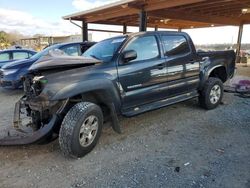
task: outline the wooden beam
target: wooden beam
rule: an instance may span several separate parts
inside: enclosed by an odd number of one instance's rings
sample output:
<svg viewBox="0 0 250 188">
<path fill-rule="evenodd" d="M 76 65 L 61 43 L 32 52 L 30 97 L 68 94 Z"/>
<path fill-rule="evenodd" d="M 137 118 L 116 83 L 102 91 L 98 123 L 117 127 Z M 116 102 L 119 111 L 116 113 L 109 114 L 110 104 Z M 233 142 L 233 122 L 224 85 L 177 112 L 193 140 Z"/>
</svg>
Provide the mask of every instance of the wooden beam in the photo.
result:
<svg viewBox="0 0 250 188">
<path fill-rule="evenodd" d="M 114 33 L 118 33 L 123 34 L 123 31 L 118 31 L 110 30 L 96 29 L 88 29 L 88 31 L 102 32 L 106 32 L 111 33 L 109 32 Z"/>
<path fill-rule="evenodd" d="M 217 0 L 208 0 L 210 1 L 206 1 L 204 2 L 198 3 L 194 5 L 190 4 L 192 5 L 188 5 L 178 8 L 181 10 L 192 10 L 196 9 L 195 10 L 206 7 L 211 7 L 211 8 L 225 5 L 234 3 L 238 3 L 238 0 L 237 2 L 233 1 Z"/>
<path fill-rule="evenodd" d="M 148 2 L 148 6 L 147 4 L 144 8 L 145 11 L 150 11 L 162 9 L 170 8 L 179 6 L 184 5 L 192 4 L 206 1 L 204 0 L 165 0 L 163 1 L 158 1 L 158 2 L 153 4 L 153 3 Z"/>
<path fill-rule="evenodd" d="M 219 6 L 215 8 L 203 8 L 205 9 L 201 8 L 202 9 L 196 11 L 200 12 L 216 12 L 220 13 L 222 11 L 229 10 L 233 10 L 231 9 L 236 10 L 240 10 L 240 13 L 242 8 L 245 8 L 240 5 L 236 5 L 234 6 Z"/>
<path fill-rule="evenodd" d="M 97 21 L 106 20 L 114 18 L 116 18 L 124 16 L 129 16 L 134 14 L 138 14 L 140 11 L 140 10 L 133 8 L 128 7 L 126 8 L 121 9 L 123 10 L 119 10 L 115 12 L 110 12 L 103 14 L 96 15 L 89 18 L 86 18 L 86 22 L 91 23 L 92 21 L 92 23 Z"/>
<path fill-rule="evenodd" d="M 244 14 L 239 17 L 242 21 L 242 23 L 246 24 L 250 24 L 250 14 Z"/>
<path fill-rule="evenodd" d="M 235 18 L 220 17 L 216 16 L 217 17 L 212 17 L 204 15 L 187 12 L 182 11 L 166 10 L 165 11 L 149 12 L 148 15 L 151 16 L 161 17 L 163 19 L 175 19 L 189 21 L 207 23 L 211 24 L 228 25 L 240 25 L 240 20 Z"/>
</svg>

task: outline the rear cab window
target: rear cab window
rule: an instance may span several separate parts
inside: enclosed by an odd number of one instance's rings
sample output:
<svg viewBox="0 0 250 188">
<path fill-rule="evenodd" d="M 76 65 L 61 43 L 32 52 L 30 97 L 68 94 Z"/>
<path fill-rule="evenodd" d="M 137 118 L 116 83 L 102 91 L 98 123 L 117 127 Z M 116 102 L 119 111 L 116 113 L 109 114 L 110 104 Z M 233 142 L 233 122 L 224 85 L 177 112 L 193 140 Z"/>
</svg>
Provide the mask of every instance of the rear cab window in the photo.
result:
<svg viewBox="0 0 250 188">
<path fill-rule="evenodd" d="M 180 56 L 185 55 L 191 52 L 187 39 L 184 36 L 180 35 L 163 35 L 165 34 L 161 35 L 162 43 L 163 44 L 164 56 Z"/>
</svg>

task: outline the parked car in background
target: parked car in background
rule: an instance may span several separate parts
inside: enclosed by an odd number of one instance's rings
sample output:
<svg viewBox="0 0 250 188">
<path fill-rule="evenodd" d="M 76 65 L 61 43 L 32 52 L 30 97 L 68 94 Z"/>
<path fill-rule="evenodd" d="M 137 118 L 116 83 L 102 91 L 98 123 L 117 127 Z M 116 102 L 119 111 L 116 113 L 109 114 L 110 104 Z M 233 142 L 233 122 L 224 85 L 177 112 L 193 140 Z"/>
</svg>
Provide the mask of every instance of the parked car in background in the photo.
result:
<svg viewBox="0 0 250 188">
<path fill-rule="evenodd" d="M 26 74 L 28 73 L 28 69 L 32 64 L 45 55 L 51 50 L 55 50 L 57 49 L 61 50 L 68 55 L 73 56 L 79 56 L 95 43 L 93 42 L 79 42 L 75 43 L 68 43 L 56 44 L 49 47 L 31 57 L 31 58 L 12 62 L 5 65 L 0 69 L 0 83 L 1 87 L 8 88 L 16 89 L 22 87 L 22 82 L 21 78 Z"/>
<path fill-rule="evenodd" d="M 8 50 L 4 50 L 0 51 L 0 68 L 4 65 L 10 62 L 12 62 L 16 60 L 27 59 L 28 59 L 33 56 L 33 55 L 37 53 L 36 51 L 25 49 L 10 49 Z"/>
</svg>

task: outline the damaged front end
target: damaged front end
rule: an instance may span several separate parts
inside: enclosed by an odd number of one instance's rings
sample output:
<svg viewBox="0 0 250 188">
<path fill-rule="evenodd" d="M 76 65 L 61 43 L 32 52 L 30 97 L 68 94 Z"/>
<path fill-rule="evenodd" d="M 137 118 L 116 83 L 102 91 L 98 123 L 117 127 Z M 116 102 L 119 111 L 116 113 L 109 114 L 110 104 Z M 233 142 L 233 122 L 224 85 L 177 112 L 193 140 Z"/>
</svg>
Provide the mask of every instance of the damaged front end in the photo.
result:
<svg viewBox="0 0 250 188">
<path fill-rule="evenodd" d="M 23 145 L 35 143 L 41 143 L 45 141 L 50 141 L 57 137 L 57 136 L 62 119 L 60 114 L 62 113 L 68 101 L 50 101 L 46 95 L 41 92 L 47 83 L 47 81 L 44 76 L 29 74 L 31 75 L 26 76 L 24 82 L 24 87 L 25 95 L 17 102 L 15 106 L 13 122 L 13 126 L 15 130 L 14 135 L 9 132 L 7 136 L 0 140 L 0 145 Z"/>
<path fill-rule="evenodd" d="M 74 71 L 74 70 L 101 63 L 99 60 L 91 58 L 76 57 L 61 55 L 50 51 L 49 54 L 40 59 L 29 68 L 29 74 L 23 78 L 24 88 L 25 95 L 16 103 L 15 107 L 13 124 L 15 129 L 14 135 L 8 133 L 6 137 L 2 139 L 0 137 L 0 145 L 22 145 L 47 141 L 57 137 L 63 118 L 73 103 L 65 95 L 65 99 L 53 100 L 53 96 L 64 87 L 72 82 L 79 80 L 82 75 L 82 71 Z M 68 75 L 69 80 L 65 79 L 65 75 Z"/>
</svg>

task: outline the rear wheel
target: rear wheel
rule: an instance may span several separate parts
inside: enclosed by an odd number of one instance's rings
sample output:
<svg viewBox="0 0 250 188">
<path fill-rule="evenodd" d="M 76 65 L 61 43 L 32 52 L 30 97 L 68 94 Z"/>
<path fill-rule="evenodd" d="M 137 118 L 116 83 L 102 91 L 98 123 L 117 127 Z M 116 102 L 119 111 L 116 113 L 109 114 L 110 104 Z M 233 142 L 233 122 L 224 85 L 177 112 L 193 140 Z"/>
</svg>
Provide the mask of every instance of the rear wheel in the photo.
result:
<svg viewBox="0 0 250 188">
<path fill-rule="evenodd" d="M 84 102 L 74 105 L 66 115 L 62 123 L 61 128 L 59 134 L 59 142 L 61 149 L 66 156 L 78 157 L 82 157 L 88 153 L 94 148 L 98 141 L 101 134 L 103 122 L 103 116 L 101 108 L 95 104 L 87 102 Z"/>
<path fill-rule="evenodd" d="M 210 77 L 205 84 L 204 88 L 203 89 L 200 94 L 199 98 L 199 102 L 202 107 L 209 110 L 212 109 L 216 108 L 221 102 L 223 95 L 223 84 L 221 80 L 217 78 L 211 77 Z"/>
</svg>

